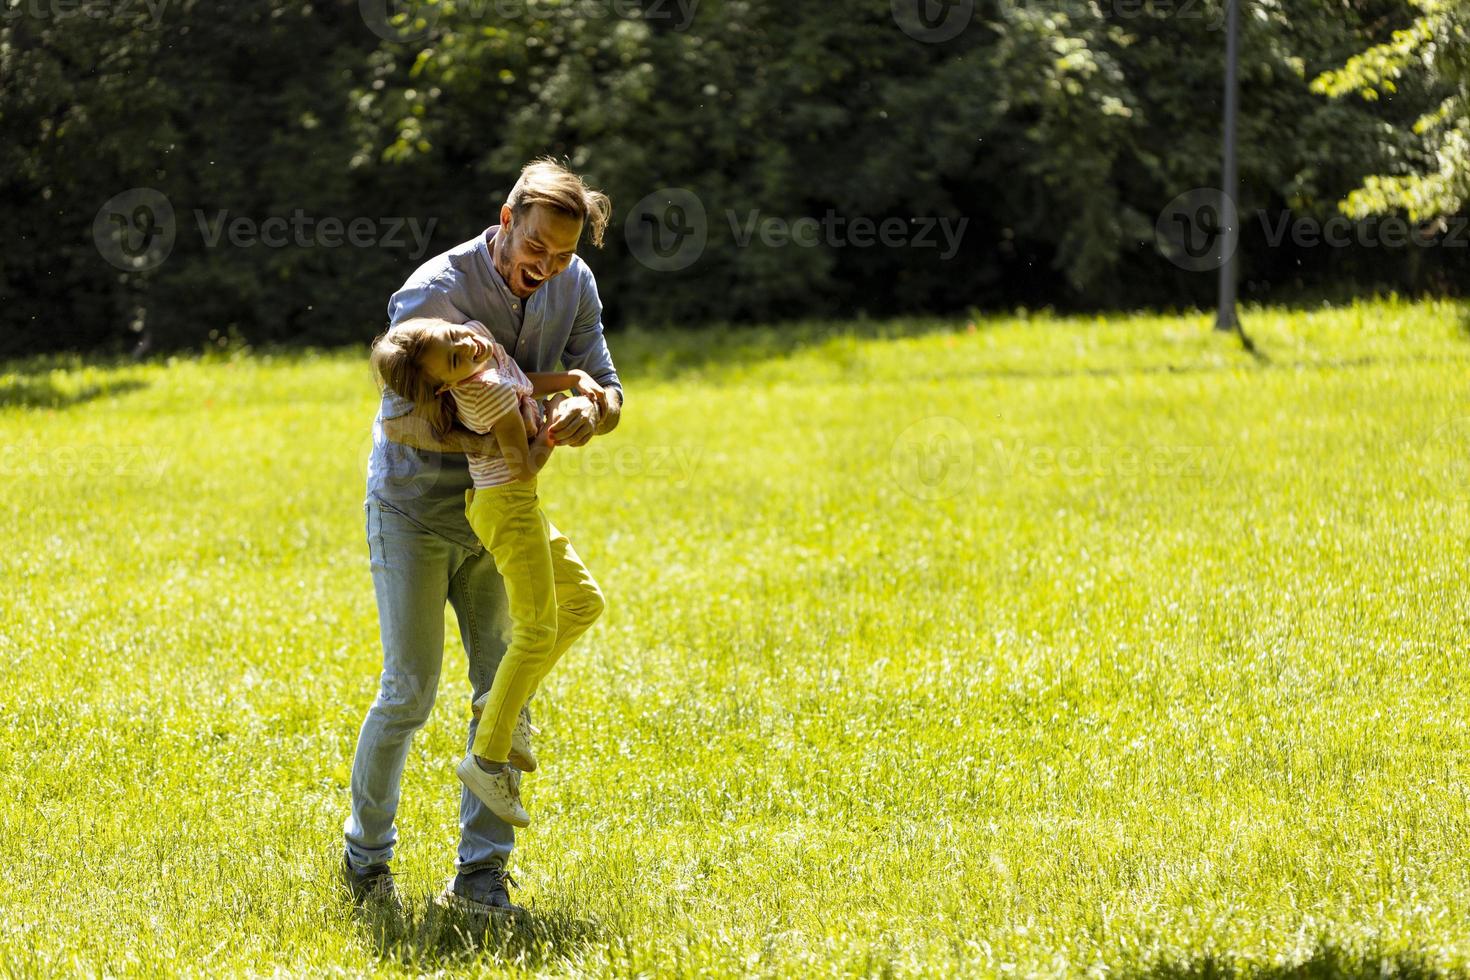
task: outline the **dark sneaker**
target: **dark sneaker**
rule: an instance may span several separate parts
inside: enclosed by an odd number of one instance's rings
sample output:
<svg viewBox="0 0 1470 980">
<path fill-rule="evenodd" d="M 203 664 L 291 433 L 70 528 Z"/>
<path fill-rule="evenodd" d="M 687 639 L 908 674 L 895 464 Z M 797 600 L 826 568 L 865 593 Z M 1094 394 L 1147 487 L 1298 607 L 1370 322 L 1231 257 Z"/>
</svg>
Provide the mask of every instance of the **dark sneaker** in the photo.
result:
<svg viewBox="0 0 1470 980">
<path fill-rule="evenodd" d="M 392 872 L 387 864 L 375 864 L 361 870 L 355 869 L 344 854 L 340 870 L 342 880 L 354 903 L 359 906 L 381 905 L 400 910 L 401 904 L 394 882 Z"/>
<path fill-rule="evenodd" d="M 476 871 L 459 873 L 453 878 L 442 897 L 446 903 L 476 914 L 490 914 L 508 916 L 523 916 L 526 909 L 511 902 L 508 893 L 508 887 L 519 887 L 511 875 L 502 868 L 494 865 Z"/>
</svg>

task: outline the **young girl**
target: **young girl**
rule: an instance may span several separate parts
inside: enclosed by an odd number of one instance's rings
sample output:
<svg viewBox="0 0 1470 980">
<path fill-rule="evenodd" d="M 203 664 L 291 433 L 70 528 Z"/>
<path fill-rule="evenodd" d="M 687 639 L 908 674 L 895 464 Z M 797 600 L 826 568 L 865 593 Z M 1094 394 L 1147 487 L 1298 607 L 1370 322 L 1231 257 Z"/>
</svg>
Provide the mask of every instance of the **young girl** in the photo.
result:
<svg viewBox="0 0 1470 980">
<path fill-rule="evenodd" d="M 604 605 L 600 591 L 566 538 L 550 525 L 539 506 L 534 479 L 553 451 L 550 429 L 535 398 L 571 389 L 605 407 L 605 391 L 583 371 L 525 374 L 484 326 L 475 321 L 462 325 L 426 318 L 403 322 L 375 341 L 371 360 L 379 381 L 414 403 L 442 438 L 456 416 L 468 430 L 494 435 L 501 455 L 468 455 L 474 488 L 466 494 L 466 515 L 470 525 L 493 558 L 505 584 L 513 637 L 498 667 L 491 688 L 474 703 L 481 717 L 470 751 L 456 768 L 461 781 L 497 815 L 514 826 L 527 827 L 530 818 L 520 802 L 518 770 L 533 771 L 537 764 L 530 745 L 531 726 L 522 708 L 560 656 L 599 617 Z"/>
</svg>

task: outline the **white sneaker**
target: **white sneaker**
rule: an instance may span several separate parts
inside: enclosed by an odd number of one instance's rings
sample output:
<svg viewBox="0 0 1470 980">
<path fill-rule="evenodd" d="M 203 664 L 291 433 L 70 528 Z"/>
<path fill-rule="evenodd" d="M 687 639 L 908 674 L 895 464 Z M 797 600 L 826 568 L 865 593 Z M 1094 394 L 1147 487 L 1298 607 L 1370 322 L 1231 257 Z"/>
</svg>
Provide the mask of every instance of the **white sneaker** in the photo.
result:
<svg viewBox="0 0 1470 980">
<path fill-rule="evenodd" d="M 481 768 L 471 751 L 458 763 L 456 771 L 460 779 L 470 791 L 494 813 L 507 823 L 517 827 L 527 827 L 531 819 L 520 801 L 518 776 L 509 765 L 496 772 L 488 772 Z"/>
<path fill-rule="evenodd" d="M 531 744 L 532 736 L 539 733 L 539 729 L 531 724 L 528 707 L 522 707 L 512 732 L 512 738 L 508 756 L 510 764 L 523 772 L 534 772 L 538 766 Z M 488 690 L 472 702 L 472 712 L 477 718 L 482 717 L 483 707 L 489 695 Z"/>
<path fill-rule="evenodd" d="M 537 770 L 537 761 L 533 752 L 531 743 L 533 726 L 531 725 L 528 712 L 523 708 L 518 717 L 512 732 L 509 761 L 512 766 L 524 772 L 531 772 Z"/>
</svg>

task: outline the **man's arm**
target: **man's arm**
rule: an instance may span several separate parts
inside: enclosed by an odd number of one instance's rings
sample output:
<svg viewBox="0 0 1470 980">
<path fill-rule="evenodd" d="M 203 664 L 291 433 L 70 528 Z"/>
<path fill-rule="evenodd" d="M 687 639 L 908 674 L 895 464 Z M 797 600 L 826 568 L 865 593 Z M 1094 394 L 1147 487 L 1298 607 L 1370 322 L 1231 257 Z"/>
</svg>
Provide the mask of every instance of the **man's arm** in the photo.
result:
<svg viewBox="0 0 1470 980">
<path fill-rule="evenodd" d="M 582 285 L 577 314 L 562 359 L 566 368 L 583 370 L 606 390 L 606 410 L 600 411 L 589 399 L 578 397 L 552 401 L 552 431 L 558 445 L 581 446 L 595 435 L 611 432 L 619 423 L 623 402 L 622 387 L 605 339 L 602 322 L 602 306 L 592 272 L 583 265 L 581 269 Z"/>
</svg>

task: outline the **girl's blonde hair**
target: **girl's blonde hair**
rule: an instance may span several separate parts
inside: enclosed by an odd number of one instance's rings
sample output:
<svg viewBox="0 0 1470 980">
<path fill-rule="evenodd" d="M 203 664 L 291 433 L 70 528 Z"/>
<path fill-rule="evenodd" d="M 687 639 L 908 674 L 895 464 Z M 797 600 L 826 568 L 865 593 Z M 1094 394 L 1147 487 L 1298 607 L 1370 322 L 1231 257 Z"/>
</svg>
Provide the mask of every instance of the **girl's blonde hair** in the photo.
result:
<svg viewBox="0 0 1470 980">
<path fill-rule="evenodd" d="M 442 439 L 449 431 L 455 419 L 451 395 L 439 392 L 440 384 L 423 366 L 422 358 L 430 342 L 441 327 L 454 325 L 445 320 L 425 317 L 407 320 L 391 328 L 373 341 L 370 360 L 379 388 L 386 387 L 414 403 L 417 414 L 428 419 L 434 438 Z"/>
</svg>

